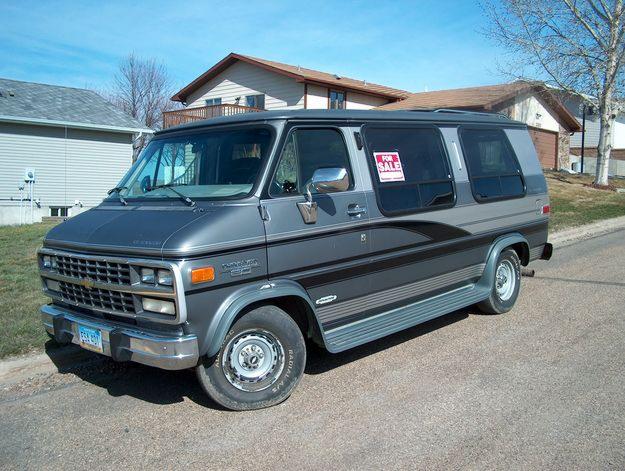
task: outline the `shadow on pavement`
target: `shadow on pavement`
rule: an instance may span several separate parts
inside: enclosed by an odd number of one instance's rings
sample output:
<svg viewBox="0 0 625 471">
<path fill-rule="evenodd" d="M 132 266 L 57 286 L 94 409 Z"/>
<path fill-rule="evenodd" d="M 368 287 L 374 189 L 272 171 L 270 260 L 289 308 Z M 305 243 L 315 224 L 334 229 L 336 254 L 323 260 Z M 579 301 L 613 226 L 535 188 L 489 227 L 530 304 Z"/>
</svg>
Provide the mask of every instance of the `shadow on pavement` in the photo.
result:
<svg viewBox="0 0 625 471">
<path fill-rule="evenodd" d="M 154 404 L 163 405 L 180 403 L 186 398 L 202 406 L 218 410 L 225 410 L 212 401 L 203 391 L 195 376 L 194 370 L 166 371 L 130 362 L 118 363 L 107 357 L 84 350 L 74 345 L 59 348 L 50 340 L 46 345 L 46 352 L 57 368 L 60 374 L 73 374 L 82 380 L 107 390 L 108 394 L 114 397 L 128 396 Z M 360 359 L 364 357 L 401 344 L 468 317 L 469 310 L 465 309 L 450 314 L 342 353 L 332 354 L 317 346 L 309 348 L 308 359 L 305 374 L 312 375 L 321 374 Z"/>
</svg>

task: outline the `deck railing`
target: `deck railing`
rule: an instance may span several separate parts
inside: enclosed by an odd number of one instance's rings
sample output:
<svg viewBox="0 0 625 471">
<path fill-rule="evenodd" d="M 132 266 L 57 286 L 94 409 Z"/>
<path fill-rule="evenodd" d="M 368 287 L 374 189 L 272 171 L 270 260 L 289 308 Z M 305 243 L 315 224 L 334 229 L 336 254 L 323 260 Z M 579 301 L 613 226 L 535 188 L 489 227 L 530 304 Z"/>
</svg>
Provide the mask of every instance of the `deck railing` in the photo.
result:
<svg viewBox="0 0 625 471">
<path fill-rule="evenodd" d="M 244 113 L 265 111 L 261 109 L 235 104 L 222 104 L 199 107 L 194 107 L 171 111 L 163 112 L 163 129 L 179 125 L 201 120 L 224 116 L 229 116 Z"/>
</svg>

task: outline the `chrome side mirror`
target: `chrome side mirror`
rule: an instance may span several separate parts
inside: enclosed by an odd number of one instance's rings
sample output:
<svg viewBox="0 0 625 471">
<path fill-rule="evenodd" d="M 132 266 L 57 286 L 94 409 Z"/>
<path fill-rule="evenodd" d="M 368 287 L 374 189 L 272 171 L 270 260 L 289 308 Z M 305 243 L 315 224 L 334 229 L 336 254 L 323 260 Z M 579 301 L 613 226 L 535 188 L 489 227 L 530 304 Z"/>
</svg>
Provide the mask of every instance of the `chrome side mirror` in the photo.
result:
<svg viewBox="0 0 625 471">
<path fill-rule="evenodd" d="M 320 193 L 329 193 L 346 191 L 349 187 L 349 176 L 347 170 L 343 168 L 320 168 L 315 171 L 313 175 L 311 185 Z"/>
<path fill-rule="evenodd" d="M 296 203 L 303 219 L 306 224 L 314 224 L 317 220 L 317 211 L 318 207 L 317 203 L 312 201 L 311 187 L 320 193 L 328 193 L 346 191 L 349 187 L 349 174 L 345 168 L 320 168 L 315 171 L 311 180 L 306 187 L 306 202 Z"/>
</svg>

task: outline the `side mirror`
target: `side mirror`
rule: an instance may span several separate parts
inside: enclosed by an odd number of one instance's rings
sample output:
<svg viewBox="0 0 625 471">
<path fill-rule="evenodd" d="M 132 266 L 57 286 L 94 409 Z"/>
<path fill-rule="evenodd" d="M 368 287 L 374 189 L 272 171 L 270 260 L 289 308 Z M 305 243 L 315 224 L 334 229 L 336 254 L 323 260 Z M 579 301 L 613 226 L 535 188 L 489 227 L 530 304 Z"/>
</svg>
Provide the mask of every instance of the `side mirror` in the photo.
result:
<svg viewBox="0 0 625 471">
<path fill-rule="evenodd" d="M 347 170 L 343 168 L 320 168 L 315 171 L 313 175 L 311 185 L 320 193 L 329 193 L 346 191 L 349 187 L 349 176 Z"/>
<path fill-rule="evenodd" d="M 317 220 L 317 203 L 312 201 L 311 187 L 320 193 L 329 193 L 345 191 L 349 188 L 349 174 L 345 168 L 320 168 L 315 171 L 311 180 L 306 187 L 306 202 L 296 203 L 303 219 L 306 224 L 314 224 Z"/>
</svg>

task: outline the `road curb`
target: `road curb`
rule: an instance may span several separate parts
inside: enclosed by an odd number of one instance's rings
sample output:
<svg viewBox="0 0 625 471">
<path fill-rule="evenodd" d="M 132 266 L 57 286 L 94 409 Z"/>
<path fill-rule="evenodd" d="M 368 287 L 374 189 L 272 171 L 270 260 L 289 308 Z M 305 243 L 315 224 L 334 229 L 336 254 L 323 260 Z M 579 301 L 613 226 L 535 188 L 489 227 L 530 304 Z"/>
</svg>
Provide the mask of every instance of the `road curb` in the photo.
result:
<svg viewBox="0 0 625 471">
<path fill-rule="evenodd" d="M 84 350 L 74 345 L 70 345 L 42 353 L 29 354 L 0 360 L 0 383 L 13 382 L 18 378 L 46 372 L 64 371 L 94 362 L 103 357 Z M 603 220 L 590 224 L 567 229 L 550 234 L 549 241 L 557 249 L 582 241 L 625 229 L 625 216 Z"/>
<path fill-rule="evenodd" d="M 585 225 L 562 230 L 549 235 L 549 242 L 553 244 L 554 248 L 560 248 L 585 240 L 591 239 L 596 237 L 625 229 L 625 216 L 615 218 L 602 220 L 597 222 Z"/>
</svg>

